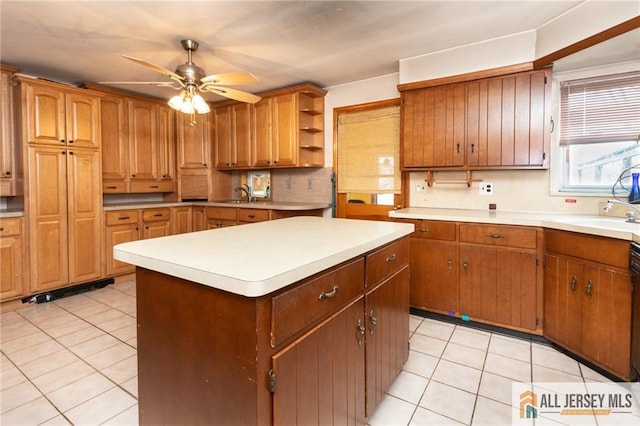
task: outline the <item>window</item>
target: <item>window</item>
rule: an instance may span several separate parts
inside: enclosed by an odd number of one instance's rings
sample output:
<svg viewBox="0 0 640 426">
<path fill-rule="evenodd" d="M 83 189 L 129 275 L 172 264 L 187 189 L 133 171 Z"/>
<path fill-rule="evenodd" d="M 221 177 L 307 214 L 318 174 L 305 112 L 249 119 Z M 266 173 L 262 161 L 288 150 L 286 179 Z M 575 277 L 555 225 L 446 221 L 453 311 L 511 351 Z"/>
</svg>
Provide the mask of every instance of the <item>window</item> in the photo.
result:
<svg viewBox="0 0 640 426">
<path fill-rule="evenodd" d="M 394 205 L 394 194 L 401 193 L 401 182 L 399 166 L 399 144 L 400 106 L 392 105 L 371 109 L 350 111 L 339 113 L 337 117 L 338 163 L 338 177 L 337 188 L 339 194 L 346 194 L 348 203 Z"/>
<path fill-rule="evenodd" d="M 617 179 L 623 171 L 627 170 L 622 183 L 626 188 L 630 188 L 630 168 L 640 164 L 640 71 L 583 79 L 562 81 L 560 85 L 560 146 L 563 156 L 563 191 L 575 191 L 610 192 Z"/>
</svg>

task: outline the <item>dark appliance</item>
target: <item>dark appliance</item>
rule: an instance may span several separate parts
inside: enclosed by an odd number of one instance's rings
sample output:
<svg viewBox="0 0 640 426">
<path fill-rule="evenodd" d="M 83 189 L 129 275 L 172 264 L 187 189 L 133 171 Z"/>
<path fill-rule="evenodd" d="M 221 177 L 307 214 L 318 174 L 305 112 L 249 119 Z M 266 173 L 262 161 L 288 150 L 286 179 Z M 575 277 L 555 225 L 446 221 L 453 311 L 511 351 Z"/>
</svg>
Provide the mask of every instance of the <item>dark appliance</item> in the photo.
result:
<svg viewBox="0 0 640 426">
<path fill-rule="evenodd" d="M 640 244 L 631 241 L 630 246 L 630 269 L 632 277 L 633 288 L 632 317 L 632 331 L 631 354 L 631 376 L 633 381 L 640 381 Z"/>
</svg>

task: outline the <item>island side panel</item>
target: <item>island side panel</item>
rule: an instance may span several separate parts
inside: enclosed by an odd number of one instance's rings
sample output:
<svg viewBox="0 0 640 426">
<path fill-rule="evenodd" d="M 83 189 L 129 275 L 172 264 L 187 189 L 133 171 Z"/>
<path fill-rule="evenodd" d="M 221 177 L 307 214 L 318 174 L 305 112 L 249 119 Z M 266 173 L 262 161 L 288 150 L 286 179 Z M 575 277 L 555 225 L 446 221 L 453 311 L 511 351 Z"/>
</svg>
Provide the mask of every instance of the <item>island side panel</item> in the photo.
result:
<svg viewBox="0 0 640 426">
<path fill-rule="evenodd" d="M 247 298 L 142 268 L 137 268 L 138 375 L 139 415 L 140 425 L 211 424 L 258 424 L 256 375 L 256 300 Z"/>
</svg>

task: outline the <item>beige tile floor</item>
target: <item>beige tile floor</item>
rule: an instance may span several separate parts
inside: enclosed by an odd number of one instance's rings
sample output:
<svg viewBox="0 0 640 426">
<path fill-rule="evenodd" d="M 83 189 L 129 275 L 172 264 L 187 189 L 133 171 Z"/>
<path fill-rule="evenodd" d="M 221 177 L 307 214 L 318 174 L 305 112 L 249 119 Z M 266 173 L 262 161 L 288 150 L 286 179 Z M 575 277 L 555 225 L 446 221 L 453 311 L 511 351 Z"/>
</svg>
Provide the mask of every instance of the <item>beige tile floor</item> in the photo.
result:
<svg viewBox="0 0 640 426">
<path fill-rule="evenodd" d="M 135 282 L 129 281 L 98 290 L 23 308 L 0 315 L 1 342 L 0 375 L 0 425 L 137 425 L 137 382 Z M 513 381 L 574 382 L 609 380 L 596 372 L 548 346 L 507 336 L 411 315 L 411 352 L 404 369 L 368 422 L 370 426 L 387 425 L 492 425 L 511 424 L 511 385 Z M 586 419 L 585 424 L 596 424 L 594 419 Z"/>
</svg>

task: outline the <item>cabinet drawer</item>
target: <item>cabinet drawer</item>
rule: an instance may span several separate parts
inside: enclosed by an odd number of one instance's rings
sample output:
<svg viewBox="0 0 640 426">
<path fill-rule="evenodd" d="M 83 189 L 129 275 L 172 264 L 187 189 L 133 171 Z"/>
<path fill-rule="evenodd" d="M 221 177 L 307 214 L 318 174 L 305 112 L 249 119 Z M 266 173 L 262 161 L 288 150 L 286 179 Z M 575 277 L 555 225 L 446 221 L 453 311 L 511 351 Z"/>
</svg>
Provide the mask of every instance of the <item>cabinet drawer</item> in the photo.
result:
<svg viewBox="0 0 640 426">
<path fill-rule="evenodd" d="M 366 283 L 367 287 L 375 285 L 391 275 L 409 263 L 409 238 L 404 238 L 401 240 L 386 246 L 366 257 Z"/>
<path fill-rule="evenodd" d="M 252 222 L 269 221 L 269 210 L 263 209 L 248 209 L 238 208 L 238 221 L 243 222 Z"/>
<path fill-rule="evenodd" d="M 141 181 L 131 180 L 130 185 L 130 193 L 142 193 L 165 192 L 174 192 L 175 188 L 175 185 L 173 181 Z"/>
<path fill-rule="evenodd" d="M 362 293 L 364 281 L 364 260 L 362 258 L 315 278 L 272 298 L 271 344 L 274 348 L 306 327 L 311 325 L 344 306 L 351 300 Z"/>
<path fill-rule="evenodd" d="M 456 241 L 456 223 L 454 222 L 423 220 L 415 219 L 417 220 L 403 220 L 403 222 L 414 224 L 415 230 L 411 235 L 411 237 L 452 241 Z"/>
<path fill-rule="evenodd" d="M 10 218 L 6 219 L 0 219 L 0 236 L 3 237 L 21 235 L 21 218 Z"/>
<path fill-rule="evenodd" d="M 137 223 L 139 218 L 139 214 L 137 210 L 123 210 L 121 211 L 106 212 L 106 217 L 105 221 L 107 226 Z"/>
<path fill-rule="evenodd" d="M 629 268 L 629 254 L 630 246 L 628 241 L 598 236 L 555 230 L 545 230 L 545 251 L 551 252 L 567 256 L 575 257 L 590 261 L 625 269 Z"/>
<path fill-rule="evenodd" d="M 234 207 L 225 208 L 227 207 L 206 207 L 206 214 L 208 219 L 218 219 L 231 220 L 235 221 L 237 216 L 237 209 Z"/>
<path fill-rule="evenodd" d="M 471 224 L 460 224 L 459 230 L 460 234 L 460 241 L 481 244 L 533 249 L 537 247 L 537 232 L 535 228 L 516 226 L 487 225 Z"/>
<path fill-rule="evenodd" d="M 143 216 L 143 222 L 165 221 L 170 220 L 170 208 L 156 208 L 154 209 L 144 209 L 142 214 Z"/>
<path fill-rule="evenodd" d="M 126 185 L 124 181 L 106 181 L 102 183 L 103 194 L 104 193 L 125 193 L 126 191 Z"/>
</svg>

